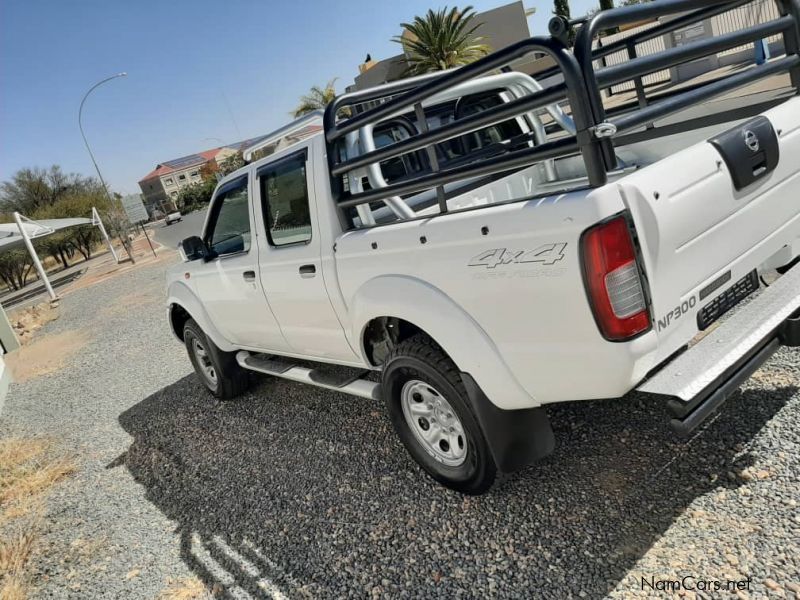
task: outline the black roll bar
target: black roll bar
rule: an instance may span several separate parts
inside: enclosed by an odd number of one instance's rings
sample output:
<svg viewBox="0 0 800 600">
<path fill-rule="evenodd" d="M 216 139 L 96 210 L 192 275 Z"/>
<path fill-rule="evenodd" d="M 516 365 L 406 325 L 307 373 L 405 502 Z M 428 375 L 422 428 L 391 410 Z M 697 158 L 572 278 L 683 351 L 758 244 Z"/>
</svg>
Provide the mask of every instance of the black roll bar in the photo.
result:
<svg viewBox="0 0 800 600">
<path fill-rule="evenodd" d="M 513 151 L 503 155 L 449 169 L 392 185 L 353 195 L 349 198 L 338 203 L 340 207 L 347 208 L 384 199 L 388 197 L 415 193 L 451 183 L 469 177 L 478 177 L 516 169 L 547 159 L 573 154 L 579 150 L 575 136 L 570 136 L 530 148 Z"/>
<path fill-rule="evenodd" d="M 748 29 L 733 32 L 683 46 L 678 46 L 652 55 L 641 57 L 616 65 L 595 70 L 595 75 L 599 87 L 603 88 L 644 75 L 658 71 L 684 62 L 688 62 L 705 56 L 717 53 L 784 32 L 794 26 L 794 22 L 791 17 L 785 16 L 777 20 L 757 25 Z"/>
<path fill-rule="evenodd" d="M 627 46 L 633 41 L 637 44 L 652 40 L 697 22 L 708 19 L 752 2 L 754 0 L 741 0 L 729 1 L 694 11 L 638 33 L 632 36 L 595 49 L 593 55 L 595 60 L 605 57 L 617 52 L 626 50 Z"/>
<path fill-rule="evenodd" d="M 788 71 L 800 65 L 800 57 L 793 55 L 770 62 L 765 65 L 744 71 L 706 85 L 694 89 L 666 100 L 610 120 L 619 132 L 628 131 L 634 129 L 654 120 L 673 114 L 690 106 L 775 74 Z"/>
<path fill-rule="evenodd" d="M 375 123 L 403 109 L 411 109 L 415 104 L 449 88 L 497 69 L 516 59 L 533 52 L 540 52 L 551 57 L 561 69 L 567 86 L 568 96 L 578 130 L 590 127 L 589 121 L 585 118 L 588 108 L 585 101 L 585 88 L 576 59 L 563 44 L 551 38 L 543 37 L 534 37 L 518 42 L 467 65 L 434 78 L 369 110 L 360 113 L 337 124 L 334 118 L 341 108 L 364 102 L 370 90 L 339 96 L 326 108 L 324 123 L 327 141 L 331 142 L 371 122 Z"/>
<path fill-rule="evenodd" d="M 636 56 L 636 45 L 745 5 L 754 0 L 659 0 L 600 12 L 589 18 L 554 23 L 553 31 L 562 31 L 566 25 L 580 25 L 573 53 L 556 37 L 535 37 L 521 41 L 459 69 L 396 82 L 340 96 L 327 106 L 323 120 L 333 195 L 342 212 L 344 222 L 350 222 L 345 209 L 365 204 L 437 188 L 441 212 L 446 212 L 443 186 L 467 178 L 505 173 L 545 160 L 581 153 L 591 187 L 605 185 L 608 172 L 616 168 L 615 135 L 648 126 L 648 131 L 634 135 L 645 140 L 661 136 L 660 128 L 650 129 L 655 121 L 693 105 L 775 74 L 789 72 L 795 94 L 800 90 L 800 0 L 775 0 L 781 17 L 708 39 L 703 39 L 643 57 Z M 357 156 L 339 159 L 339 143 L 344 137 L 368 125 L 374 126 L 395 114 L 414 113 L 424 121 L 423 102 L 468 80 L 486 75 L 533 51 L 553 58 L 557 70 L 547 74 L 561 73 L 563 82 L 428 131 L 427 125 L 411 137 Z M 466 156 L 465 164 L 441 170 L 436 160 L 431 163 L 431 172 L 421 175 L 410 175 L 392 184 L 357 193 L 344 192 L 343 175 L 356 169 L 369 166 L 425 148 L 435 156 L 431 146 L 565 100 L 569 102 L 577 133 L 536 146 L 513 150 L 513 144 L 499 144 L 506 152 L 496 156 Z M 641 79 L 645 75 L 776 35 L 783 35 L 786 56 L 690 89 L 682 89 L 649 104 Z M 607 119 L 600 89 L 634 79 L 640 109 Z M 594 39 L 600 32 L 649 19 L 668 16 L 672 19 L 602 47 L 593 48 Z M 621 64 L 595 68 L 596 60 L 627 49 L 629 60 Z M 363 107 L 361 111 L 337 122 L 337 116 L 343 108 Z M 702 118 L 686 121 L 688 129 L 702 127 Z"/>
<path fill-rule="evenodd" d="M 729 0 L 716 6 L 707 7 L 675 18 L 615 42 L 592 49 L 593 60 L 597 60 L 619 52 L 623 52 L 638 45 L 702 20 L 708 19 L 728 11 L 753 2 L 753 0 Z M 559 71 L 555 67 L 542 72 L 539 77 L 546 78 L 554 75 Z M 569 22 L 570 25 L 581 25 L 586 23 L 591 17 L 583 17 Z M 560 17 L 553 17 L 549 24 L 557 30 L 562 25 L 557 22 Z M 613 10 L 620 10 L 625 7 L 621 7 Z M 648 17 L 641 17 L 642 21 Z"/>
<path fill-rule="evenodd" d="M 585 85 L 580 68 L 571 52 L 560 41 L 545 37 L 534 37 L 521 41 L 458 69 L 431 78 L 409 89 L 401 84 L 345 94 L 337 98 L 327 106 L 323 119 L 327 146 L 332 190 L 342 208 L 359 205 L 416 190 L 439 186 L 452 181 L 456 173 L 488 174 L 501 172 L 553 156 L 551 150 L 556 149 L 559 156 L 578 150 L 583 157 L 591 185 L 602 186 L 607 180 L 607 174 L 602 162 L 599 143 L 592 133 L 594 126 Z M 511 116 L 517 116 L 534 108 L 547 105 L 564 96 L 568 99 L 577 133 L 557 143 L 543 145 L 427 176 L 419 177 L 410 181 L 353 195 L 344 202 L 340 175 L 357 164 L 363 166 L 381 159 L 405 153 L 414 148 L 420 148 L 457 135 L 453 132 L 463 127 L 472 130 L 491 125 Z M 396 113 L 411 109 L 432 96 L 454 86 L 493 71 L 531 52 L 539 52 L 551 57 L 562 70 L 565 85 L 546 90 L 495 109 L 490 109 L 451 125 L 450 129 L 442 128 L 423 133 L 407 140 L 375 151 L 368 160 L 358 157 L 348 164 L 337 161 L 336 141 L 368 124 L 374 124 Z M 391 96 L 384 102 L 337 123 L 336 116 L 342 108 L 349 107 Z M 512 103 L 514 115 L 504 111 Z M 425 187 L 415 185 L 423 180 Z M 520 164 L 520 157 L 529 162 Z"/>
<path fill-rule="evenodd" d="M 518 115 L 566 99 L 567 93 L 565 84 L 560 84 L 537 93 L 491 108 L 469 117 L 460 119 L 449 124 L 419 135 L 414 136 L 338 164 L 332 171 L 332 175 L 339 175 L 350 170 L 426 147 L 481 128 L 501 122 Z"/>
<path fill-rule="evenodd" d="M 733 33 L 671 49 L 652 56 L 632 58 L 629 63 L 596 71 L 593 63 L 600 54 L 592 48 L 595 36 L 601 31 L 656 17 L 668 16 L 685 11 L 689 13 L 621 41 L 628 49 L 645 39 L 652 39 L 654 29 L 659 34 L 669 33 L 688 25 L 747 4 L 739 0 L 659 0 L 652 2 L 599 12 L 579 30 L 574 50 L 576 58 L 580 65 L 586 82 L 592 114 L 596 123 L 606 122 L 606 116 L 600 89 L 610 82 L 615 83 L 648 74 L 655 65 L 660 69 L 741 45 L 741 40 L 773 29 L 773 23 L 784 36 L 787 56 L 795 54 L 800 46 L 800 0 L 776 0 L 783 16 L 788 22 L 782 18 L 772 23 L 758 25 Z M 699 89 L 681 93 L 658 103 L 658 108 L 646 106 L 645 100 L 637 115 L 611 122 L 625 124 L 635 122 L 641 125 L 649 125 L 655 118 L 674 113 L 695 103 L 747 84 L 764 76 L 786 70 L 792 73 L 792 80 L 796 90 L 800 82 L 800 73 L 793 61 L 783 61 L 779 69 L 766 65 L 753 68 L 762 70 L 761 75 L 731 76 L 703 86 Z M 603 141 L 602 148 L 606 169 L 613 169 L 616 165 L 613 140 L 609 138 Z M 606 52 L 616 44 L 610 44 L 600 51 Z M 650 115 L 650 120 L 642 120 L 646 115 Z"/>
</svg>

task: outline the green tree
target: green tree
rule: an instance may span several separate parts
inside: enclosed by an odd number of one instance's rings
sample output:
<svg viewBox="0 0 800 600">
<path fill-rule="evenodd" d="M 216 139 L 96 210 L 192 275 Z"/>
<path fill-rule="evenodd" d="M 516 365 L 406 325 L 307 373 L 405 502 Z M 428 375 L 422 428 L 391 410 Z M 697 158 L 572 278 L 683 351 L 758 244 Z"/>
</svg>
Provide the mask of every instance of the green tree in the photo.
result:
<svg viewBox="0 0 800 600">
<path fill-rule="evenodd" d="M 485 38 L 475 34 L 482 25 L 475 21 L 476 14 L 470 5 L 459 11 L 457 6 L 449 10 L 446 6 L 438 11 L 428 10 L 424 17 L 415 16 L 412 22 L 401 24 L 405 34 L 393 38 L 393 42 L 402 44 L 408 65 L 403 76 L 410 76 L 448 69 L 468 64 L 490 53 L 490 47 L 484 43 Z"/>
<path fill-rule="evenodd" d="M 53 165 L 49 169 L 35 168 L 25 168 L 18 171 L 7 181 L 0 183 L 0 212 L 11 212 L 16 211 L 28 216 L 39 210 L 52 205 L 68 195 L 76 193 L 93 193 L 102 192 L 102 188 L 98 180 L 72 173 L 68 174 L 64 173 L 58 165 Z"/>
<path fill-rule="evenodd" d="M 315 85 L 310 88 L 309 92 L 301 97 L 298 105 L 291 113 L 294 118 L 298 118 L 308 113 L 318 110 L 324 110 L 327 105 L 334 100 L 336 96 L 335 83 L 337 79 L 333 78 L 323 87 Z"/>
<path fill-rule="evenodd" d="M 33 267 L 32 261 L 27 251 L 23 249 L 14 249 L 6 251 L 0 253 L 0 278 L 11 290 L 17 290 L 25 286 L 29 275 Z"/>
<path fill-rule="evenodd" d="M 71 244 L 70 241 L 71 234 L 63 232 L 57 232 L 35 241 L 34 244 L 37 251 L 40 255 L 47 254 L 51 256 L 57 263 L 61 263 L 65 269 L 69 264 Z"/>
<path fill-rule="evenodd" d="M 14 222 L 12 212 L 16 211 L 34 220 L 81 217 L 91 217 L 92 207 L 96 207 L 109 230 L 116 234 L 125 245 L 130 225 L 119 201 L 121 197 L 115 193 L 116 201 L 109 201 L 106 191 L 97 179 L 76 174 L 65 174 L 56 164 L 47 169 L 31 168 L 18 170 L 8 181 L 0 183 L 0 223 Z M 33 240 L 33 244 L 40 256 L 48 255 L 65 267 L 69 266 L 69 261 L 79 252 L 87 261 L 101 241 L 97 227 L 86 224 L 61 230 L 50 235 Z M 25 286 L 34 266 L 26 250 L 20 249 L 0 253 L 0 278 L 9 288 L 18 289 Z"/>
<path fill-rule="evenodd" d="M 195 210 L 209 203 L 216 187 L 217 181 L 213 176 L 212 178 L 207 178 L 200 182 L 192 184 L 181 189 L 178 195 L 177 201 L 182 210 L 189 211 Z"/>
<path fill-rule="evenodd" d="M 227 157 L 219 163 L 218 172 L 220 177 L 223 177 L 243 167 L 246 163 L 241 152 L 238 152 Z"/>
<path fill-rule="evenodd" d="M 242 152 L 237 152 L 220 161 L 214 168 L 209 167 L 201 169 L 202 181 L 181 188 L 176 200 L 178 206 L 181 210 L 190 211 L 195 210 L 209 203 L 219 179 L 241 168 L 246 165 Z"/>
<path fill-rule="evenodd" d="M 87 218 L 91 216 L 93 206 L 101 213 L 107 212 L 110 205 L 107 197 L 101 186 L 97 186 L 92 183 L 87 186 L 77 186 L 61 197 L 55 202 L 34 212 L 30 217 L 34 219 L 48 219 L 82 217 Z M 50 254 L 66 267 L 68 263 L 67 258 L 72 256 L 76 250 L 87 260 L 91 257 L 95 247 L 100 243 L 100 235 L 97 227 L 90 225 L 82 225 L 60 231 L 37 241 L 37 247 Z"/>
<path fill-rule="evenodd" d="M 600 10 L 606 10 L 613 9 L 614 7 L 614 0 L 600 0 Z"/>
</svg>

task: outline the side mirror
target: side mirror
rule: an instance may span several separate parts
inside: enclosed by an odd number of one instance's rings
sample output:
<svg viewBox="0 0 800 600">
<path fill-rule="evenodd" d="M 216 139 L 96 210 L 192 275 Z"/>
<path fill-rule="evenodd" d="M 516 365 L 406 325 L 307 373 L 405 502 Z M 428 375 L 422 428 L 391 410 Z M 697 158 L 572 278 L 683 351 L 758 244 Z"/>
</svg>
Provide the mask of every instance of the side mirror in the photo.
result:
<svg viewBox="0 0 800 600">
<path fill-rule="evenodd" d="M 206 259 L 210 257 L 211 252 L 201 238 L 197 236 L 192 236 L 183 240 L 179 245 L 179 250 L 185 262 L 195 261 L 201 259 Z"/>
</svg>

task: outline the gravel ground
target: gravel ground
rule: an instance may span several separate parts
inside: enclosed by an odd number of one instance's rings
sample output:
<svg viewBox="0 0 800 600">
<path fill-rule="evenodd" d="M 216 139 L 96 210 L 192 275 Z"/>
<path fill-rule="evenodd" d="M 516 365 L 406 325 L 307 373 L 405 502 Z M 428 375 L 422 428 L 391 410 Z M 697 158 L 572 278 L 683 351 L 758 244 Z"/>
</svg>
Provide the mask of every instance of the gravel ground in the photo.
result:
<svg viewBox="0 0 800 600">
<path fill-rule="evenodd" d="M 576 403 L 551 409 L 558 447 L 554 456 L 508 479 L 483 498 L 464 497 L 433 484 L 405 454 L 379 404 L 277 380 L 259 379 L 246 398 L 215 404 L 192 375 L 184 351 L 168 332 L 162 307 L 163 265 L 154 265 L 70 294 L 62 303 L 62 317 L 44 328 L 39 336 L 78 329 L 89 332 L 89 342 L 60 372 L 13 386 L 0 423 L 0 433 L 45 432 L 60 436 L 80 458 L 80 473 L 52 497 L 48 541 L 59 560 L 42 571 L 40 594 L 55 597 L 153 598 L 170 579 L 196 573 L 220 597 L 540 597 L 545 598 L 659 596 L 642 585 L 641 578 L 751 579 L 748 596 L 800 597 L 800 352 L 781 351 L 730 401 L 719 417 L 689 443 L 677 442 L 668 431 L 662 405 L 633 395 L 618 401 Z"/>
</svg>

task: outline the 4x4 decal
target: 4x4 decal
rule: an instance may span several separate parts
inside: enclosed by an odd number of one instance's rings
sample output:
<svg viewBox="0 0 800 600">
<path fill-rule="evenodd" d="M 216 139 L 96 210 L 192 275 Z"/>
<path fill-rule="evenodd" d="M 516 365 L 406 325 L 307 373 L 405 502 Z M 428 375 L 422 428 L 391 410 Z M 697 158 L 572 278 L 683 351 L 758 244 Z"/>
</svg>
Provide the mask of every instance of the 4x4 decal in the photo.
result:
<svg viewBox="0 0 800 600">
<path fill-rule="evenodd" d="M 564 251 L 567 245 L 566 243 L 544 244 L 534 250 L 512 250 L 505 248 L 494 249 L 483 251 L 469 262 L 468 267 L 485 267 L 489 269 L 493 269 L 501 265 L 531 263 L 541 263 L 545 265 L 552 265 L 564 258 Z"/>
</svg>

